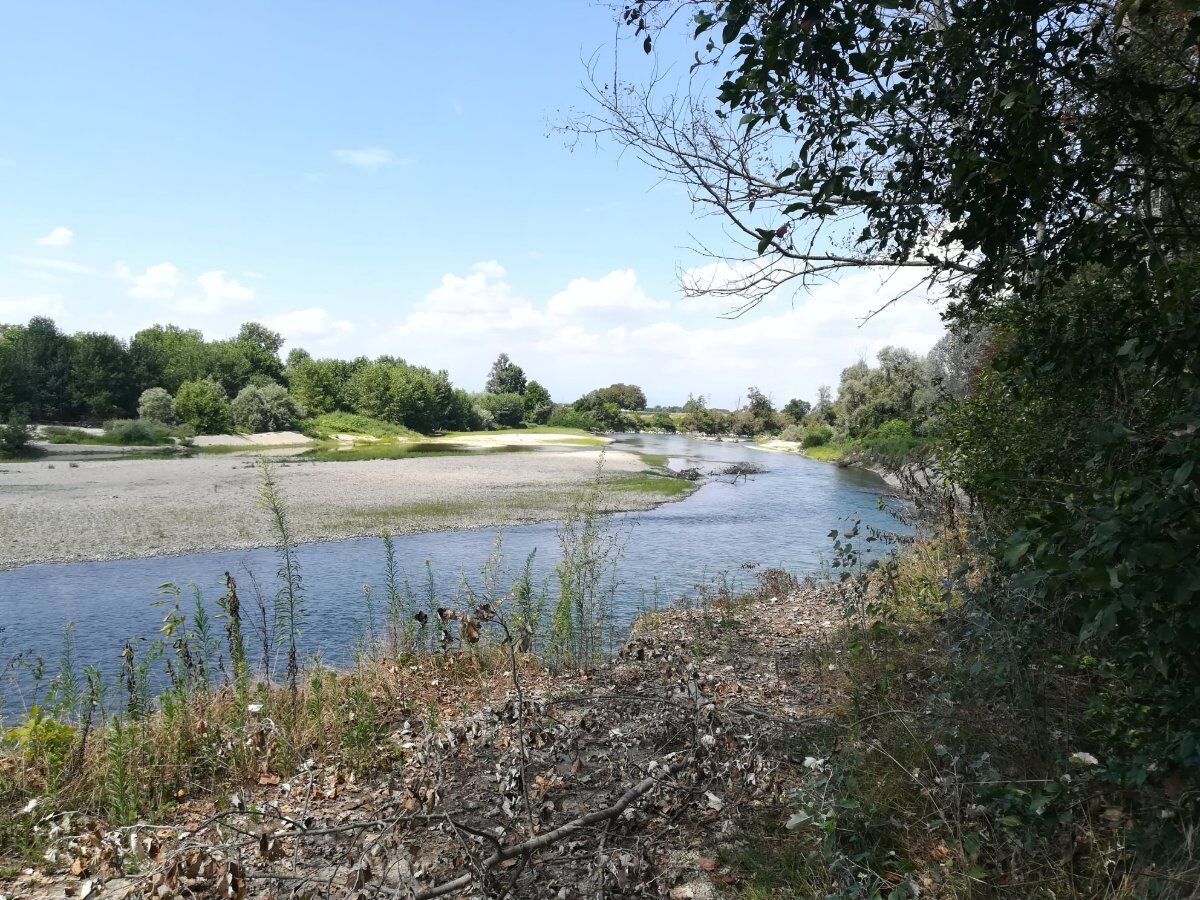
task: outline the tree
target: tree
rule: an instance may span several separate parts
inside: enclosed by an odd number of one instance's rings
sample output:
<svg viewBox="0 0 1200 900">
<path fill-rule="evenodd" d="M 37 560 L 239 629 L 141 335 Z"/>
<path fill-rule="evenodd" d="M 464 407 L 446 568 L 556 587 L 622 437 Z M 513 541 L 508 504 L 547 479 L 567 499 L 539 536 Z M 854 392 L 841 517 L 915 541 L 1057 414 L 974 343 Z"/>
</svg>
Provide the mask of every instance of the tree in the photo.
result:
<svg viewBox="0 0 1200 900">
<path fill-rule="evenodd" d="M 132 375 L 130 354 L 124 343 L 112 335 L 91 332 L 76 334 L 70 338 L 68 389 L 72 408 L 77 415 L 97 422 L 108 418 L 131 415 L 134 407 L 135 387 Z"/>
<path fill-rule="evenodd" d="M 243 351 L 250 362 L 252 371 L 258 374 L 264 375 L 278 382 L 282 378 L 283 366 L 278 355 L 284 343 L 282 335 L 258 323 L 249 322 L 242 325 L 234 341 Z"/>
<path fill-rule="evenodd" d="M 252 433 L 284 430 L 293 426 L 306 412 L 294 401 L 282 385 L 271 383 L 260 387 L 252 384 L 242 389 L 230 404 L 230 414 L 233 424 L 241 430 Z"/>
<path fill-rule="evenodd" d="M 174 398 L 165 389 L 156 387 L 147 389 L 141 394 L 138 405 L 138 416 L 143 419 L 167 425 L 173 425 L 177 422 Z"/>
<path fill-rule="evenodd" d="M 979 537 L 999 574 L 1019 572 L 1020 590 L 983 592 L 979 621 L 1023 623 L 1002 639 L 1086 649 L 1096 697 L 1090 706 L 1117 778 L 1122 756 L 1136 784 L 1164 761 L 1200 771 L 1200 622 L 1194 614 L 1200 587 L 1200 496 L 1194 488 L 1200 449 L 1200 403 L 1195 348 L 1200 345 L 1200 154 L 1195 153 L 1200 89 L 1195 69 L 1200 29 L 1190 4 L 1179 2 L 1098 3 L 963 0 L 953 3 L 859 0 L 634 0 L 621 10 L 626 23 L 651 32 L 681 22 L 703 42 L 696 59 L 697 84 L 714 87 L 716 102 L 684 92 L 660 102 L 653 83 L 645 88 L 594 78 L 595 115 L 572 125 L 577 133 L 610 135 L 729 222 L 742 247 L 725 255 L 732 278 L 684 289 L 730 295 L 744 312 L 783 284 L 806 285 L 846 268 L 909 268 L 942 285 L 950 326 L 971 335 L 990 330 L 989 364 L 972 373 L 969 393 L 950 410 L 942 462 L 985 512 L 990 527 Z M 834 406 L 823 396 L 809 420 L 844 420 L 848 431 L 903 444 L 927 393 L 913 360 L 881 358 L 881 368 L 849 367 Z"/>
<path fill-rule="evenodd" d="M 5 338 L 10 347 L 12 371 L 16 378 L 17 404 L 25 409 L 31 419 L 43 421 L 59 421 L 73 417 L 74 407 L 70 397 L 70 339 L 59 331 L 53 321 L 44 317 L 33 317 L 26 325 L 8 329 Z"/>
<path fill-rule="evenodd" d="M 676 426 L 670 415 L 667 412 L 659 410 L 653 414 L 650 421 L 650 425 L 653 429 L 673 434 L 676 430 Z"/>
<path fill-rule="evenodd" d="M 838 393 L 838 419 L 851 437 L 861 437 L 889 421 L 900 420 L 912 426 L 923 424 L 933 409 L 935 397 L 929 377 L 928 365 L 923 358 L 903 348 L 886 347 L 878 352 L 879 367 L 874 369 L 861 361 L 843 371 Z"/>
<path fill-rule="evenodd" d="M 486 392 L 475 396 L 475 403 L 492 414 L 496 427 L 516 427 L 522 424 L 525 409 L 523 397 L 519 394 L 514 392 L 506 393 L 498 393 Z"/>
<path fill-rule="evenodd" d="M 525 419 L 530 422 L 537 424 L 545 424 L 548 420 L 553 411 L 553 403 L 549 391 L 536 381 L 529 381 L 526 387 L 524 395 Z"/>
<path fill-rule="evenodd" d="M 212 373 L 208 349 L 200 332 L 192 329 L 185 330 L 173 325 L 156 325 L 136 333 L 130 343 L 131 363 L 135 373 L 136 384 L 142 389 L 159 386 L 174 394 L 185 381 L 203 379 Z"/>
<path fill-rule="evenodd" d="M 214 434 L 228 432 L 232 426 L 228 396 L 223 387 L 213 379 L 208 378 L 201 380 L 187 381 L 181 384 L 175 398 L 176 413 L 180 421 L 192 426 L 199 434 Z"/>
<path fill-rule="evenodd" d="M 809 413 L 812 408 L 811 404 L 805 400 L 793 398 L 786 403 L 781 411 L 782 415 L 792 424 L 800 424 Z"/>
<path fill-rule="evenodd" d="M 526 378 L 523 370 L 509 359 L 507 354 L 501 353 L 493 364 L 488 377 L 485 389 L 488 394 L 503 394 L 510 393 L 523 394 L 526 389 Z"/>
</svg>

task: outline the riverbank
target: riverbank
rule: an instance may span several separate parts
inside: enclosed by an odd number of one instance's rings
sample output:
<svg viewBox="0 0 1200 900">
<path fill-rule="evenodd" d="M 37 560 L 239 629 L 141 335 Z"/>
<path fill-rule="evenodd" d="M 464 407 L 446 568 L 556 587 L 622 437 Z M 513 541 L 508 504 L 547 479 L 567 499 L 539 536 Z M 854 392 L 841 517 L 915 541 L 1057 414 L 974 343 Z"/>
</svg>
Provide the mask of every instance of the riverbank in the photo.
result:
<svg viewBox="0 0 1200 900">
<path fill-rule="evenodd" d="M 130 815 L 121 827 L 77 805 L 67 818 L 56 807 L 69 798 L 40 795 L 13 810 L 24 857 L 0 876 L 0 891 L 27 898 L 188 896 L 246 898 L 500 895 L 522 898 L 554 897 L 565 883 L 601 896 L 637 894 L 703 900 L 750 876 L 735 863 L 744 828 L 765 817 L 781 822 L 788 814 L 779 803 L 807 774 L 798 740 L 826 727 L 835 678 L 818 657 L 840 620 L 833 596 L 822 590 L 798 590 L 765 574 L 757 594 L 644 617 L 619 657 L 592 672 L 551 674 L 532 657 L 508 657 L 496 625 L 469 619 L 483 636 L 397 665 L 387 654 L 320 682 L 327 728 L 298 730 L 283 688 L 248 704 L 231 690 L 193 696 L 186 709 L 208 724 L 183 736 L 194 751 L 164 775 L 180 781 L 209 747 L 228 769 L 229 784 L 191 784 L 150 820 Z M 135 726 L 142 741 L 164 722 L 156 715 Z M 103 767 L 110 756 L 91 751 L 80 765 Z M 307 681 L 299 696 L 306 711 L 316 708 Z M 143 760 L 136 749 L 129 776 L 137 780 Z"/>
<path fill-rule="evenodd" d="M 0 464 L 0 569 L 32 563 L 112 560 L 264 546 L 273 541 L 266 516 L 256 502 L 261 479 L 256 455 L 201 455 L 185 459 L 40 461 Z M 548 449 L 522 453 L 486 453 L 321 463 L 279 459 L 276 474 L 287 500 L 297 542 L 317 542 L 375 534 L 386 528 L 397 534 L 506 525 L 561 518 L 581 488 L 595 477 L 599 449 Z M 648 473 L 644 461 L 632 453 L 612 449 L 605 454 L 606 510 L 645 510 L 683 494 L 673 479 Z"/>
</svg>

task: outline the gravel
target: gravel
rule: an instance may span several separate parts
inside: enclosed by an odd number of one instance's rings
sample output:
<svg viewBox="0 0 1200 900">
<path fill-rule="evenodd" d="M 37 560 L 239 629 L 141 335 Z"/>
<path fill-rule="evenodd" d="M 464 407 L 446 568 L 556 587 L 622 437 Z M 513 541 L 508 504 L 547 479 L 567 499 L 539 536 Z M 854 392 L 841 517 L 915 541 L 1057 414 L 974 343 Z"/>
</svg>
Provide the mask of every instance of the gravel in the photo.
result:
<svg viewBox="0 0 1200 900">
<path fill-rule="evenodd" d="M 203 455 L 185 459 L 97 460 L 0 463 L 0 569 L 31 563 L 115 559 L 263 546 L 273 542 L 266 517 L 256 502 L 261 478 L 254 457 L 242 455 Z M 276 475 L 286 497 L 297 540 L 304 542 L 377 534 L 385 526 L 396 533 L 493 526 L 560 517 L 582 485 L 594 477 L 599 451 L 581 449 L 347 462 L 278 461 Z M 645 463 L 632 453 L 609 450 L 604 460 L 606 478 L 642 471 Z M 608 504 L 613 509 L 646 509 L 663 498 L 635 492 L 614 492 Z"/>
</svg>

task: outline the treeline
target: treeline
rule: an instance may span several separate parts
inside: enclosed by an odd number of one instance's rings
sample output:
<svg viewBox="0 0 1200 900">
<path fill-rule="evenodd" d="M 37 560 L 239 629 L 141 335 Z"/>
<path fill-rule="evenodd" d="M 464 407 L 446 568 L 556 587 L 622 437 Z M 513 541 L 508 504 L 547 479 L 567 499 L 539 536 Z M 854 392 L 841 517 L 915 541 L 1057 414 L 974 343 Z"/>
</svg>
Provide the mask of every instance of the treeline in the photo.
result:
<svg viewBox="0 0 1200 900">
<path fill-rule="evenodd" d="M 821 385 L 815 402 L 793 397 L 778 410 L 765 393 L 753 385 L 747 389 L 746 402 L 733 411 L 711 408 L 703 395 L 690 395 L 677 418 L 660 409 L 653 412 L 644 423 L 655 430 L 747 437 L 773 435 L 811 447 L 837 443 L 892 462 L 923 451 L 946 424 L 945 411 L 947 402 L 965 397 L 971 373 L 979 366 L 982 341 L 967 339 L 952 329 L 924 356 L 903 348 L 886 347 L 879 351 L 876 367 L 862 360 L 843 370 L 835 397 L 830 387 Z"/>
<path fill-rule="evenodd" d="M 159 324 L 138 332 L 128 341 L 103 333 L 64 334 L 51 319 L 38 317 L 23 325 L 0 325 L 0 423 L 13 421 L 13 432 L 23 432 L 24 423 L 109 423 L 112 433 L 121 432 L 127 419 L 183 434 L 270 431 L 300 426 L 308 418 L 344 411 L 422 433 L 514 427 L 527 423 L 610 431 L 637 426 L 625 411 L 644 409 L 647 401 L 641 387 L 620 383 L 592 391 L 571 405 L 555 404 L 548 390 L 502 353 L 493 364 L 483 392 L 473 393 L 452 384 L 447 371 L 412 365 L 395 356 L 319 359 L 296 347 L 282 360 L 283 336 L 258 323 L 245 323 L 233 338 L 207 341 L 199 331 Z"/>
</svg>

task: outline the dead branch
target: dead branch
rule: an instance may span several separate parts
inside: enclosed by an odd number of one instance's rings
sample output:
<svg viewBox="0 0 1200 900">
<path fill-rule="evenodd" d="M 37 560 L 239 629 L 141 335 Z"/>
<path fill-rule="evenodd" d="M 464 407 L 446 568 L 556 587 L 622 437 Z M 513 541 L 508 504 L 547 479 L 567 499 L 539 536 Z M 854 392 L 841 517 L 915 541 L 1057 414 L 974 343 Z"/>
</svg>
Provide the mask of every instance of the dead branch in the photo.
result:
<svg viewBox="0 0 1200 900">
<path fill-rule="evenodd" d="M 577 818 L 541 835 L 493 854 L 481 864 L 480 868 L 486 871 L 506 860 L 529 856 L 564 839 L 581 830 L 596 824 L 614 819 L 634 802 L 662 782 L 663 778 L 652 774 L 630 788 L 612 805 Z M 469 873 L 417 894 L 415 900 L 431 900 L 465 888 L 473 882 L 475 876 Z M 672 778 L 694 761 L 689 759 L 667 765 L 665 777 Z"/>
</svg>

